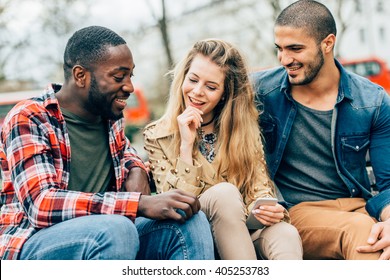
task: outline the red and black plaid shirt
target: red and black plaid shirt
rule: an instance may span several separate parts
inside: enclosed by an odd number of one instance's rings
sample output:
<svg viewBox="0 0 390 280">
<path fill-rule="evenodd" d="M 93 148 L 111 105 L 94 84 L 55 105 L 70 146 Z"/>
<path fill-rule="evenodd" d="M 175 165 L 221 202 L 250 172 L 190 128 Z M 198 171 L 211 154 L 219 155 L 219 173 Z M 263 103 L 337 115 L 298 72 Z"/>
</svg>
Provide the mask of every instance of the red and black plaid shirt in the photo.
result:
<svg viewBox="0 0 390 280">
<path fill-rule="evenodd" d="M 141 159 L 131 151 L 129 140 L 124 136 L 123 119 L 113 122 L 109 120 L 109 144 L 114 166 L 116 183 L 112 190 L 104 193 L 87 193 L 67 190 L 69 178 L 71 154 L 70 142 L 64 119 L 53 89 L 59 85 L 52 85 L 46 90 L 43 96 L 20 102 L 10 111 L 5 120 L 1 134 L 0 160 L 3 173 L 3 184 L 1 192 L 1 204 L 5 204 L 1 207 L 0 228 L 0 258 L 5 259 L 16 259 L 25 241 L 40 229 L 77 217 L 96 214 L 117 214 L 126 216 L 135 220 L 140 193 L 119 192 L 123 183 L 132 167 L 146 168 Z"/>
</svg>

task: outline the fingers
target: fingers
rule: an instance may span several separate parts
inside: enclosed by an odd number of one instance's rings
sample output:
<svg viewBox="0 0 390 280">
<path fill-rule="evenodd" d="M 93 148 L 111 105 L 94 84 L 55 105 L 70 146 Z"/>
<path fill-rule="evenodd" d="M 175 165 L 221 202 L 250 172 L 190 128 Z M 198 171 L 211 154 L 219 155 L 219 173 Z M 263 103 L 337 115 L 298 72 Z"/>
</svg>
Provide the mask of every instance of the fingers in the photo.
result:
<svg viewBox="0 0 390 280">
<path fill-rule="evenodd" d="M 383 252 L 380 257 L 379 260 L 390 260 L 390 247 L 387 247 L 387 248 L 383 250 Z"/>
<path fill-rule="evenodd" d="M 170 194 L 174 200 L 173 205 L 174 208 L 183 210 L 186 214 L 187 217 L 191 217 L 193 214 L 197 213 L 200 209 L 200 203 L 197 197 L 193 194 L 182 191 L 177 189 L 169 192 L 166 194 Z"/>
<path fill-rule="evenodd" d="M 175 209 L 171 207 L 164 207 L 162 210 L 162 214 L 164 218 L 162 219 L 171 219 L 179 222 L 184 223 L 186 219 L 185 220 L 185 216 Z"/>
<path fill-rule="evenodd" d="M 386 242 L 384 242 L 379 241 L 373 245 L 358 246 L 356 250 L 360 253 L 372 253 L 380 251 L 385 247 L 385 248 L 381 254 L 379 260 L 389 260 L 390 258 L 390 247 L 386 247 L 384 243 Z"/>
<path fill-rule="evenodd" d="M 185 110 L 182 114 L 178 116 L 178 121 L 180 125 L 185 125 L 189 126 L 189 125 L 193 124 L 195 128 L 198 128 L 203 120 L 202 116 L 203 112 L 195 107 L 190 106 L 185 109 Z"/>
<path fill-rule="evenodd" d="M 367 243 L 373 245 L 379 238 L 381 231 L 382 233 L 383 227 L 383 223 L 377 223 L 372 226 L 371 231 L 368 238 Z"/>
<path fill-rule="evenodd" d="M 139 215 L 158 220 L 171 219 L 182 222 L 190 218 L 200 210 L 200 205 L 199 201 L 195 195 L 179 190 L 173 190 L 168 192 L 153 196 L 141 196 L 139 203 L 138 212 Z"/>
<path fill-rule="evenodd" d="M 253 210 L 253 212 L 258 220 L 265 225 L 269 226 L 270 225 L 281 222 L 284 217 L 284 207 L 279 204 L 278 204 L 274 206 L 264 205 L 260 206 L 260 208 Z"/>
<path fill-rule="evenodd" d="M 368 245 L 365 245 L 357 247 L 356 250 L 361 253 L 370 253 L 375 252 L 382 251 L 379 259 L 386 260 L 390 259 L 390 227 L 384 222 L 380 222 L 373 225 L 369 236 L 367 241 Z"/>
</svg>

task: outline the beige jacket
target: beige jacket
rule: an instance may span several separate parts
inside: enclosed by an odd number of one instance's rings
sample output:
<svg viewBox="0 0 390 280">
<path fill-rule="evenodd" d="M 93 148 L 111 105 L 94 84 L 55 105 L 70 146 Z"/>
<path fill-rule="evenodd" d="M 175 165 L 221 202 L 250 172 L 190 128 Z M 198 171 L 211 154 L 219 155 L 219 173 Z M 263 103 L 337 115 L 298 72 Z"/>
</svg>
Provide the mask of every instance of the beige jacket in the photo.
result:
<svg viewBox="0 0 390 280">
<path fill-rule="evenodd" d="M 226 179 L 217 176 L 217 168 L 214 162 L 210 163 L 199 153 L 193 160 L 193 165 L 190 165 L 180 159 L 178 155 L 174 153 L 172 145 L 172 134 L 168 133 L 163 125 L 157 126 L 153 123 L 148 125 L 144 130 L 144 135 L 145 149 L 148 153 L 151 169 L 158 193 L 165 192 L 175 188 L 184 190 L 199 196 L 209 188 L 220 182 L 226 182 Z M 275 197 L 275 193 L 274 188 L 269 187 L 269 182 L 259 182 L 259 187 L 257 187 L 255 198 L 262 197 Z M 253 206 L 253 201 L 245 202 L 247 214 Z M 286 210 L 284 220 L 288 222 L 289 218 Z M 264 172 L 264 170 L 259 170 L 259 172 Z"/>
</svg>

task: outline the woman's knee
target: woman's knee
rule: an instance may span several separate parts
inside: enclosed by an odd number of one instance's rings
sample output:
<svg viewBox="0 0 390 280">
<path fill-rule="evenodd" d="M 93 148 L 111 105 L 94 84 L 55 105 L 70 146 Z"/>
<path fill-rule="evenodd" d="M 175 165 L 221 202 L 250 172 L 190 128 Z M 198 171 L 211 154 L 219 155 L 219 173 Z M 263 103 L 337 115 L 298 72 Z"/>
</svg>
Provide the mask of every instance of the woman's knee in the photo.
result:
<svg viewBox="0 0 390 280">
<path fill-rule="evenodd" d="M 256 242 L 258 243 L 256 247 L 263 258 L 270 259 L 302 259 L 303 253 L 302 242 L 298 230 L 292 225 L 288 223 L 282 222 L 266 228 L 261 232 L 260 237 Z"/>
<path fill-rule="evenodd" d="M 206 192 L 201 195 L 200 202 L 207 205 L 211 205 L 215 207 L 224 207 L 228 206 L 233 207 L 236 205 L 241 207 L 243 204 L 241 195 L 237 187 L 230 183 L 225 182 L 221 183 L 215 185 L 207 190 Z"/>
</svg>

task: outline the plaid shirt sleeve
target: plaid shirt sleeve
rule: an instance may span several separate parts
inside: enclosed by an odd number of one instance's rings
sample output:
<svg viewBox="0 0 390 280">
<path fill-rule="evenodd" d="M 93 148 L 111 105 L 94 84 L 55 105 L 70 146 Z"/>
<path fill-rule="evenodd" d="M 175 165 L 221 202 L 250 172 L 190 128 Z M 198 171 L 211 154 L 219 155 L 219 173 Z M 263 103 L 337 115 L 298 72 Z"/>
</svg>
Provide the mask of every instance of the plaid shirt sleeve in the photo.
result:
<svg viewBox="0 0 390 280">
<path fill-rule="evenodd" d="M 69 149 L 63 134 L 59 133 L 60 128 L 55 126 L 59 122 L 52 122 L 47 112 L 37 103 L 32 103 L 10 117 L 3 128 L 2 138 L 9 168 L 5 173 L 4 184 L 4 191 L 13 188 L 18 199 L 31 224 L 37 228 L 47 227 L 54 224 L 80 216 L 96 214 L 117 214 L 129 217 L 134 220 L 136 215 L 140 193 L 120 192 L 88 193 L 66 190 L 68 174 L 65 167 L 66 161 L 64 157 Z"/>
</svg>

